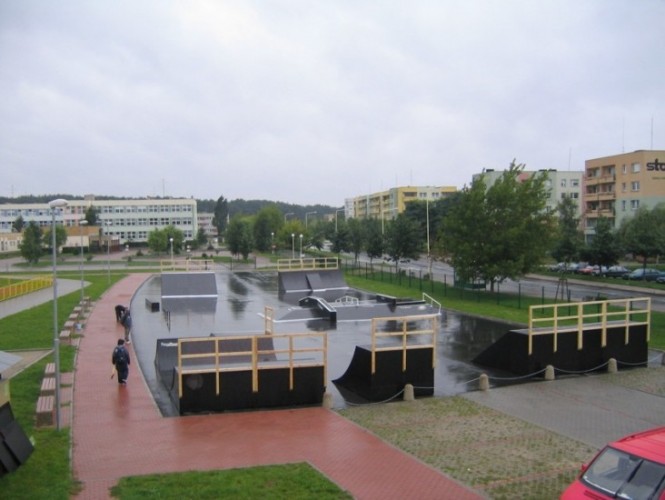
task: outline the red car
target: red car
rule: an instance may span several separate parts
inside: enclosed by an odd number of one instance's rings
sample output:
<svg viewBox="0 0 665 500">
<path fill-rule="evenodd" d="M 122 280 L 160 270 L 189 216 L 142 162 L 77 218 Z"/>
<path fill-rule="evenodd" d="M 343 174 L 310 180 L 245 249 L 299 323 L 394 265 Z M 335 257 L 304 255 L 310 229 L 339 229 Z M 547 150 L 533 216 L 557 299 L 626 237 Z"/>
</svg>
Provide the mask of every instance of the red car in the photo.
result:
<svg viewBox="0 0 665 500">
<path fill-rule="evenodd" d="M 586 499 L 648 499 L 661 500 L 665 499 L 665 426 L 631 435 L 609 444 L 587 465 L 583 466 L 582 471 L 576 481 L 567 488 L 561 496 L 561 500 Z"/>
</svg>

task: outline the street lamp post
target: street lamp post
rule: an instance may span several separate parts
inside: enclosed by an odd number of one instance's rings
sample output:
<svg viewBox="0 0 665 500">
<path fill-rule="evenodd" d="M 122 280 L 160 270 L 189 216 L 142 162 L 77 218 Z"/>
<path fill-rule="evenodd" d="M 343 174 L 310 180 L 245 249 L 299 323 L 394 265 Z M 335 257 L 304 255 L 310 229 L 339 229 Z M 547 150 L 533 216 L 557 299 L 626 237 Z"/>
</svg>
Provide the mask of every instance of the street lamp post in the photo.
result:
<svg viewBox="0 0 665 500">
<path fill-rule="evenodd" d="M 295 243 L 294 245 L 295 239 L 295 234 L 293 233 L 291 234 L 292 240 L 292 259 L 296 258 L 295 257 Z"/>
<path fill-rule="evenodd" d="M 289 213 L 286 213 L 284 216 L 284 220 L 286 223 L 288 216 L 291 216 L 295 214 L 292 212 Z"/>
<path fill-rule="evenodd" d="M 48 203 L 51 209 L 52 221 L 52 256 L 53 278 L 53 345 L 55 369 L 55 413 L 56 429 L 61 430 L 60 417 L 60 364 L 59 341 L 58 329 L 57 292 L 57 279 L 56 236 L 55 213 L 56 209 L 67 206 L 67 200 L 61 199 L 55 199 Z"/>
<path fill-rule="evenodd" d="M 310 212 L 307 212 L 305 215 L 305 227 L 307 230 L 308 220 L 308 215 L 316 214 L 317 212 L 318 211 L 314 211 Z"/>
<path fill-rule="evenodd" d="M 107 280 L 110 285 L 111 280 L 110 277 L 110 231 L 111 221 L 109 220 L 110 221 L 106 221 L 107 231 L 106 231 L 107 253 Z"/>
<path fill-rule="evenodd" d="M 338 228 L 338 212 L 342 212 L 346 209 L 342 208 L 340 209 L 336 209 L 335 212 L 335 232 L 337 232 Z"/>
<path fill-rule="evenodd" d="M 301 234 L 299 235 L 300 245 L 300 249 L 299 258 L 302 259 L 303 255 L 302 251 L 303 239 L 303 234 Z"/>
<path fill-rule="evenodd" d="M 271 232 L 271 253 L 274 254 L 275 247 L 274 246 L 274 232 Z"/>
<path fill-rule="evenodd" d="M 84 262 L 83 239 L 83 227 L 89 223 L 86 219 L 79 219 L 80 245 L 80 266 L 81 288 L 81 305 L 83 304 L 84 298 L 84 272 L 83 268 Z"/>
<path fill-rule="evenodd" d="M 170 255 L 172 267 L 174 265 L 174 261 L 173 244 L 173 237 L 171 237 L 169 238 L 170 246 Z"/>
</svg>

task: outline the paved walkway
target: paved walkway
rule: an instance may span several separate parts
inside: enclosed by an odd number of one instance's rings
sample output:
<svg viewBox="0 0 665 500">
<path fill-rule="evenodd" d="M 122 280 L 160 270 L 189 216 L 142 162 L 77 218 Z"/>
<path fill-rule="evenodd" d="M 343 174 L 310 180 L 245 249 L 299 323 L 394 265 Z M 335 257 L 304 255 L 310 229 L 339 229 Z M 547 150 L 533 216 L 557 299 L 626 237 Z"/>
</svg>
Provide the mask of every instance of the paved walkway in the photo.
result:
<svg viewBox="0 0 665 500">
<path fill-rule="evenodd" d="M 611 381 L 612 374 L 594 374 L 553 381 L 533 382 L 494 389 L 485 392 L 479 391 L 463 394 L 467 399 L 547 429 L 599 449 L 609 442 L 629 434 L 650 428 L 665 425 L 665 397 L 620 386 Z"/>
<path fill-rule="evenodd" d="M 73 401 L 73 471 L 83 488 L 78 499 L 109 499 L 108 491 L 122 476 L 194 470 L 224 469 L 299 462 L 308 462 L 357 499 L 404 499 L 481 498 L 477 493 L 386 443 L 332 411 L 321 408 L 251 412 L 168 418 L 162 418 L 136 366 L 131 364 L 128 386 L 120 386 L 110 378 L 112 349 L 123 332 L 114 317 L 114 305 L 127 302 L 148 275 L 135 273 L 114 285 L 97 303 L 87 322 L 77 357 Z"/>
</svg>

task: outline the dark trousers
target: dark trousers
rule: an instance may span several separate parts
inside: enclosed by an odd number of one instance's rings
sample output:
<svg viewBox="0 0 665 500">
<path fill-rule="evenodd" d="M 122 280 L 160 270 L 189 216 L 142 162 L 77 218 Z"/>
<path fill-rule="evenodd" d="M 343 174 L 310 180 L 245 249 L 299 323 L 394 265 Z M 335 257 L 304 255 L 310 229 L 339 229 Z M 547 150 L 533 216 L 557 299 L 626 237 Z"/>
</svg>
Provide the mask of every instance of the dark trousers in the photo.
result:
<svg viewBox="0 0 665 500">
<path fill-rule="evenodd" d="M 116 368 L 118 380 L 119 385 L 120 384 L 127 381 L 128 376 L 128 365 L 120 366 L 116 364 Z"/>
</svg>

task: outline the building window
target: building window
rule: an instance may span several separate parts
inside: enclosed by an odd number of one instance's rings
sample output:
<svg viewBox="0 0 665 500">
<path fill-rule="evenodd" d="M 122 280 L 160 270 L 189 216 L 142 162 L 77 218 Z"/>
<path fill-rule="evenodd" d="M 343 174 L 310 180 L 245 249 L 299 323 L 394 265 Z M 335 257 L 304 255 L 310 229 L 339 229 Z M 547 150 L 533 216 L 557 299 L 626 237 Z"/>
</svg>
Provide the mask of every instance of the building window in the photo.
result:
<svg viewBox="0 0 665 500">
<path fill-rule="evenodd" d="M 561 187 L 566 187 L 567 184 L 566 179 L 561 179 L 560 184 Z"/>
<path fill-rule="evenodd" d="M 622 167 L 622 172 L 623 174 L 627 174 L 627 166 L 624 164 Z"/>
<path fill-rule="evenodd" d="M 572 179 L 571 182 L 571 187 L 579 187 L 579 179 Z"/>
<path fill-rule="evenodd" d="M 622 200 L 621 204 L 621 208 L 624 213 L 626 210 L 626 204 L 627 204 L 626 200 Z"/>
<path fill-rule="evenodd" d="M 623 182 L 621 188 L 622 186 L 622 192 L 626 192 L 627 187 L 625 182 Z"/>
<path fill-rule="evenodd" d="M 639 173 L 641 168 L 641 167 L 640 163 L 633 163 L 632 166 L 632 172 L 635 173 Z"/>
<path fill-rule="evenodd" d="M 632 210 L 636 210 L 639 209 L 639 200 L 631 200 L 631 208 Z"/>
<path fill-rule="evenodd" d="M 635 192 L 640 190 L 640 182 L 638 181 L 634 181 L 632 182 L 631 183 L 631 191 Z"/>
<path fill-rule="evenodd" d="M 573 193 L 569 193 L 569 197 L 573 199 L 578 199 L 579 197 L 579 193 L 575 192 L 571 192 Z"/>
</svg>

